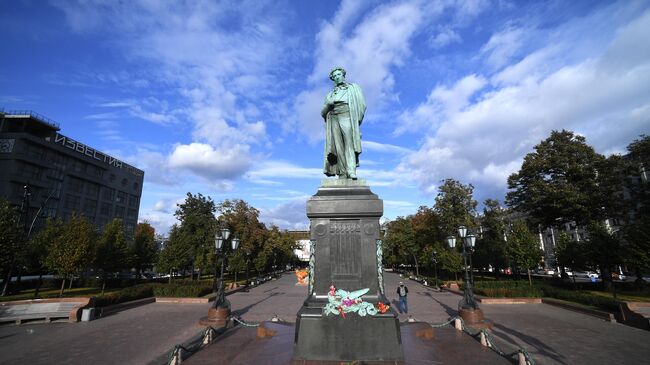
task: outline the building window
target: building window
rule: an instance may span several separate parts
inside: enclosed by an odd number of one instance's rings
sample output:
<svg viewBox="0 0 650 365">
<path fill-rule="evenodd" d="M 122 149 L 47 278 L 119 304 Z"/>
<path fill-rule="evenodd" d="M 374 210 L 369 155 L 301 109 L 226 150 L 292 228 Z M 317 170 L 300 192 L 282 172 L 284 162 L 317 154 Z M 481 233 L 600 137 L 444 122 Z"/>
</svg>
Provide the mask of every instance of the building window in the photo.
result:
<svg viewBox="0 0 650 365">
<path fill-rule="evenodd" d="M 100 211 L 100 215 L 105 216 L 110 216 L 111 210 L 111 204 L 106 202 L 102 202 L 101 204 Z"/>
<path fill-rule="evenodd" d="M 99 195 L 100 185 L 93 183 L 88 182 L 86 186 L 86 191 L 87 195 L 92 196 L 90 197 L 97 198 Z"/>
<path fill-rule="evenodd" d="M 117 193 L 116 199 L 116 203 L 125 204 L 126 204 L 127 195 L 125 192 L 119 191 Z"/>
<path fill-rule="evenodd" d="M 79 209 L 80 201 L 80 197 L 75 195 L 67 194 L 65 200 L 64 204 L 64 208 L 69 210 L 78 211 Z"/>
<path fill-rule="evenodd" d="M 129 207 L 138 207 L 139 205 L 139 199 L 138 197 L 133 195 L 129 195 Z"/>
<path fill-rule="evenodd" d="M 68 190 L 72 192 L 81 193 L 83 192 L 84 182 L 83 180 L 74 177 L 70 177 L 68 183 L 68 187 L 67 185 Z"/>
<path fill-rule="evenodd" d="M 133 190 L 138 190 L 139 186 L 139 183 L 135 182 L 133 184 Z"/>
<path fill-rule="evenodd" d="M 115 209 L 115 215 L 113 216 L 120 218 L 124 218 L 125 212 L 125 207 L 121 206 L 116 206 Z"/>
<path fill-rule="evenodd" d="M 114 189 L 113 189 L 105 187 L 103 189 L 102 195 L 102 199 L 107 201 L 111 201 L 111 203 L 114 199 L 115 192 Z"/>
<path fill-rule="evenodd" d="M 137 211 L 134 209 L 128 209 L 127 219 L 137 219 Z"/>
<path fill-rule="evenodd" d="M 109 177 L 109 181 L 112 182 L 114 182 L 116 178 L 115 174 L 111 173 Z"/>
<path fill-rule="evenodd" d="M 88 164 L 86 168 L 86 171 L 88 175 L 95 177 L 102 177 L 103 173 L 103 170 L 100 168 L 94 165 L 90 164 Z"/>
<path fill-rule="evenodd" d="M 94 217 L 96 212 L 97 206 L 97 200 L 93 199 L 85 199 L 84 204 L 83 210 L 84 214 L 88 217 Z"/>
<path fill-rule="evenodd" d="M 20 162 L 18 167 L 19 171 L 21 171 L 22 176 L 28 179 L 39 180 L 40 180 L 43 169 L 35 165 L 28 164 L 26 163 Z"/>
<path fill-rule="evenodd" d="M 74 158 L 71 162 L 72 167 L 73 171 L 78 172 L 84 172 L 85 170 L 85 165 L 82 161 L 75 159 Z"/>
<path fill-rule="evenodd" d="M 124 177 L 121 181 L 121 183 L 122 187 L 126 187 L 128 183 L 128 180 L 125 178 Z"/>
</svg>

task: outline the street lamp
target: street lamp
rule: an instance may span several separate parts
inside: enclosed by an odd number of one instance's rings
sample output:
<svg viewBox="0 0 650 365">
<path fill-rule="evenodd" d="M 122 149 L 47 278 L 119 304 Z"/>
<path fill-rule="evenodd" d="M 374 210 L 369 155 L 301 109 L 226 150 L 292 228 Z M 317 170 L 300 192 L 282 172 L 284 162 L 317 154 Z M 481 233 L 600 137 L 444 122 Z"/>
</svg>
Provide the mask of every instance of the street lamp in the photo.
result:
<svg viewBox="0 0 650 365">
<path fill-rule="evenodd" d="M 462 244 L 462 253 L 464 261 L 465 275 L 464 297 L 459 303 L 460 308 L 468 310 L 478 310 L 478 304 L 476 303 L 472 289 L 472 284 L 469 275 L 467 260 L 468 252 L 470 252 L 474 246 L 476 238 L 473 234 L 467 235 L 467 228 L 461 225 L 458 229 L 459 236 L 463 239 Z M 456 242 L 456 238 L 453 236 L 449 236 L 447 240 L 450 247 L 454 249 Z"/>
<path fill-rule="evenodd" d="M 223 279 L 224 271 L 224 262 L 226 258 L 225 254 L 222 251 L 223 244 L 230 238 L 230 232 L 226 227 L 217 231 L 217 235 L 215 237 L 215 263 L 214 267 L 215 271 L 215 277 L 216 279 L 217 265 L 217 259 L 221 254 L 221 268 L 219 281 L 216 287 L 216 295 L 214 308 L 230 308 L 230 303 L 225 297 L 225 292 Z M 231 246 L 233 251 L 236 250 L 239 244 L 239 239 L 235 237 L 231 239 Z"/>
<path fill-rule="evenodd" d="M 434 265 L 435 281 L 435 285 L 437 289 L 438 287 L 438 283 L 437 264 L 437 252 L 438 251 L 434 250 L 432 252 L 432 260 Z"/>
</svg>

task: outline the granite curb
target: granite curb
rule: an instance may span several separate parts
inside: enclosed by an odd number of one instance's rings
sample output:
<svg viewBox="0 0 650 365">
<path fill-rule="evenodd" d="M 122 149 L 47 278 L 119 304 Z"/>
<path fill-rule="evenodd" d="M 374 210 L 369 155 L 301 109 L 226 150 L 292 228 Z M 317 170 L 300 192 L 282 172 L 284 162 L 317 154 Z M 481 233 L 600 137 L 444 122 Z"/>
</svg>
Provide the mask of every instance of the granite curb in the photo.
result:
<svg viewBox="0 0 650 365">
<path fill-rule="evenodd" d="M 596 317 L 610 322 L 615 323 L 616 319 L 614 314 L 604 311 L 588 308 L 575 303 L 565 301 L 553 298 L 488 298 L 475 295 L 475 299 L 480 303 L 489 305 L 492 304 L 540 304 L 538 303 L 546 304 Z M 461 296 L 464 295 L 462 291 L 446 288 L 442 288 L 442 290 Z"/>
</svg>

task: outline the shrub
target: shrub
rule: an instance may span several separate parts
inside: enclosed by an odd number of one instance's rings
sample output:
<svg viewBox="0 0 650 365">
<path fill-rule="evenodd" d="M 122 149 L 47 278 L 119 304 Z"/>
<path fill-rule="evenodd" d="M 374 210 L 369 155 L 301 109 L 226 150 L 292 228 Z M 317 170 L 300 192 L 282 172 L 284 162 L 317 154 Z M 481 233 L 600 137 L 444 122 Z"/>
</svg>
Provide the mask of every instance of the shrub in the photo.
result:
<svg viewBox="0 0 650 365">
<path fill-rule="evenodd" d="M 151 286 L 147 284 L 143 284 L 122 289 L 120 291 L 99 296 L 95 298 L 95 306 L 100 307 L 117 304 L 134 300 L 139 299 L 145 298 L 153 296 L 153 291 Z"/>
<path fill-rule="evenodd" d="M 170 284 L 163 284 L 159 283 L 151 284 L 154 295 L 158 297 L 200 297 L 213 292 L 213 287 L 211 282 L 199 281 L 183 280 L 181 281 L 173 282 Z"/>
<path fill-rule="evenodd" d="M 577 291 L 572 291 L 546 286 L 543 289 L 544 295 L 548 297 L 574 302 L 607 310 L 612 311 L 617 311 L 619 307 L 619 301 L 613 298 L 605 297 Z"/>
</svg>

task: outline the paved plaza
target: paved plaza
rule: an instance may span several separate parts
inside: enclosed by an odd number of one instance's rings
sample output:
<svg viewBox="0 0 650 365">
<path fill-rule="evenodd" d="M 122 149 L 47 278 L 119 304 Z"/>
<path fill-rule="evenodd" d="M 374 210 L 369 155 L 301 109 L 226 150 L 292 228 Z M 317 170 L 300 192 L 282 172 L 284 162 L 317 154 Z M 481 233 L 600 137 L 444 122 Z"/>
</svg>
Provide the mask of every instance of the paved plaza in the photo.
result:
<svg viewBox="0 0 650 365">
<path fill-rule="evenodd" d="M 92 322 L 12 325 L 0 325 L 0 364 L 147 364 L 163 358 L 170 349 L 201 332 L 198 320 L 207 314 L 208 304 L 169 304 L 155 303 L 124 311 Z M 544 304 L 482 305 L 486 317 L 495 322 L 492 332 L 497 339 L 497 345 L 508 353 L 522 346 L 532 354 L 537 364 L 645 364 L 650 356 L 650 332 L 615 323 L 611 323 L 586 315 Z M 307 287 L 295 285 L 295 276 L 290 273 L 277 280 L 268 282 L 247 292 L 239 292 L 228 297 L 233 307 L 233 313 L 250 322 L 269 320 L 274 314 L 287 322 L 295 322 L 295 315 L 307 295 Z M 409 314 L 400 314 L 400 321 L 406 321 L 409 315 L 418 320 L 433 323 L 440 323 L 455 315 L 460 296 L 446 292 L 437 292 L 412 281 L 404 280 L 409 288 Z M 397 296 L 395 290 L 400 278 L 396 274 L 386 273 L 385 278 L 387 295 L 395 308 Z"/>
</svg>

